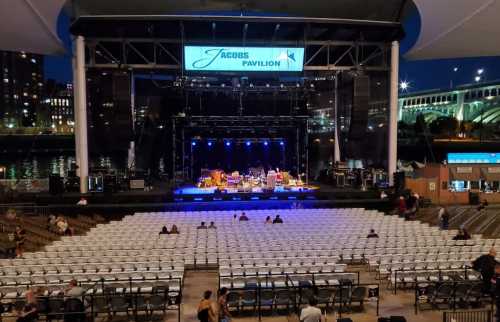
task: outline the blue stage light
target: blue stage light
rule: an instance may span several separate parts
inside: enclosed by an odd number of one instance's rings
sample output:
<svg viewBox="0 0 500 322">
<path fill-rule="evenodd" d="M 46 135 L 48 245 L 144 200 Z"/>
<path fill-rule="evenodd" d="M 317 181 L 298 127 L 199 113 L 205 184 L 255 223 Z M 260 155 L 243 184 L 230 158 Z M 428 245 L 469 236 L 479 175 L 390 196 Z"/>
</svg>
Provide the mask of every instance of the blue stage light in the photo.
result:
<svg viewBox="0 0 500 322">
<path fill-rule="evenodd" d="M 268 146 L 269 142 L 268 144 L 268 141 L 264 141 L 263 145 L 264 143 L 264 146 Z"/>
<path fill-rule="evenodd" d="M 210 141 L 207 143 L 210 148 L 213 144 L 214 143 Z"/>
<path fill-rule="evenodd" d="M 231 143 L 230 141 L 226 141 L 225 145 L 228 147 L 232 144 Z"/>
<path fill-rule="evenodd" d="M 196 146 L 196 142 L 194 141 L 192 141 L 192 146 Z"/>
<path fill-rule="evenodd" d="M 280 146 L 284 146 L 284 142 L 282 141 L 280 141 Z"/>
<path fill-rule="evenodd" d="M 246 146 L 250 146 L 251 144 L 250 140 L 249 142 L 248 140 L 246 143 Z"/>
</svg>

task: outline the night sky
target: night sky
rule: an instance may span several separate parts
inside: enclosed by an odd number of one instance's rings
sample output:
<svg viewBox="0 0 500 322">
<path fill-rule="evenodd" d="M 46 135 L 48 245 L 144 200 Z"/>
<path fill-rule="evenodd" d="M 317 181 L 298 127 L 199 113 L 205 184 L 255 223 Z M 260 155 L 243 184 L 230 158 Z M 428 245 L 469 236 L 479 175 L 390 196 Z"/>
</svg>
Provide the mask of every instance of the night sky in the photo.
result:
<svg viewBox="0 0 500 322">
<path fill-rule="evenodd" d="M 477 58 L 438 60 L 416 61 L 408 61 L 402 58 L 400 68 L 400 80 L 409 82 L 410 86 L 408 92 L 441 88 L 449 88 L 452 80 L 454 85 L 473 83 L 476 72 L 480 67 L 484 69 L 484 79 L 487 81 L 500 80 L 500 57 L 489 57 L 487 58 Z M 68 30 L 70 22 L 68 17 L 64 12 L 59 16 L 58 27 L 58 32 L 66 47 L 68 54 L 59 57 L 53 56 L 46 56 L 45 63 L 45 76 L 63 82 L 72 82 L 71 59 L 71 43 Z M 415 12 L 404 22 L 405 30 L 407 34 L 406 38 L 401 42 L 401 55 L 408 51 L 416 41 L 420 27 L 420 19 L 418 13 Z M 454 67 L 458 67 L 458 72 L 453 71 Z"/>
</svg>

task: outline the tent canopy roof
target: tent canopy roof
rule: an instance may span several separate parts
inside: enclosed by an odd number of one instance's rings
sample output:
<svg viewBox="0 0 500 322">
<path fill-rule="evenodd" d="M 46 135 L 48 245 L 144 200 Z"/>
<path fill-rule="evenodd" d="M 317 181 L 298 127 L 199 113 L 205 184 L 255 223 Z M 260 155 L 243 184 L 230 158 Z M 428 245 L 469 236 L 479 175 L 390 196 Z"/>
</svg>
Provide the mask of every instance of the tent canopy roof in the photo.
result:
<svg viewBox="0 0 500 322">
<path fill-rule="evenodd" d="M 340 27 L 366 26 L 363 32 L 369 35 L 369 28 L 379 32 L 389 26 L 387 23 L 399 23 L 404 14 L 416 6 L 421 19 L 421 31 L 416 43 L 405 56 L 410 59 L 429 59 L 492 56 L 500 56 L 500 20 L 497 16 L 500 11 L 500 0 L 369 0 L 310 0 L 306 1 L 300 0 L 184 0 L 180 1 L 154 0 L 45 0 L 41 1 L 29 0 L 18 0 L 14 1 L 0 1 L 0 50 L 24 51 L 43 54 L 58 54 L 64 51 L 62 44 L 57 34 L 57 20 L 66 2 L 75 22 L 73 32 L 94 34 L 98 28 L 92 30 L 91 25 L 109 28 L 99 30 L 109 32 L 110 37 L 119 34 L 119 24 L 123 24 L 124 28 L 128 33 L 136 25 L 145 22 L 136 19 L 140 16 L 147 17 L 161 29 L 168 27 L 172 20 L 171 16 L 208 14 L 214 16 L 226 11 L 238 16 L 243 15 L 284 17 L 315 18 L 316 21 L 304 19 L 302 25 L 314 24 L 331 30 Z M 385 39 L 398 39 L 403 33 L 390 34 Z M 321 21 L 316 18 L 329 18 L 331 21 Z M 108 19 L 107 24 L 101 19 Z M 193 26 L 201 27 L 194 22 Z M 377 37 L 373 34 L 367 37 Z"/>
<path fill-rule="evenodd" d="M 406 58 L 417 60 L 491 56 L 500 56 L 500 20 L 497 16 L 500 12 L 500 0 L 494 0 L 413 0 L 417 6 L 421 21 L 421 31 L 416 43 L 412 49 L 406 54 Z"/>
</svg>

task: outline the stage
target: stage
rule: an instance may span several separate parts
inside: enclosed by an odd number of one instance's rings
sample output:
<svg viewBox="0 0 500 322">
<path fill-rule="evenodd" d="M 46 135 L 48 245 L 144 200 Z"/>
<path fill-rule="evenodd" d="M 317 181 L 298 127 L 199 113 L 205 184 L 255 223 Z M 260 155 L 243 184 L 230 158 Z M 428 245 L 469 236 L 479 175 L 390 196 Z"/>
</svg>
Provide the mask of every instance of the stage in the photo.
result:
<svg viewBox="0 0 500 322">
<path fill-rule="evenodd" d="M 229 188 L 220 189 L 216 187 L 207 187 L 186 186 L 175 189 L 173 192 L 174 201 L 178 202 L 193 201 L 224 201 L 269 200 L 314 200 L 318 199 L 317 194 L 319 191 L 319 187 L 315 186 L 302 186 L 290 187 L 278 186 L 273 189 L 254 188 L 245 190 L 240 188 Z"/>
</svg>

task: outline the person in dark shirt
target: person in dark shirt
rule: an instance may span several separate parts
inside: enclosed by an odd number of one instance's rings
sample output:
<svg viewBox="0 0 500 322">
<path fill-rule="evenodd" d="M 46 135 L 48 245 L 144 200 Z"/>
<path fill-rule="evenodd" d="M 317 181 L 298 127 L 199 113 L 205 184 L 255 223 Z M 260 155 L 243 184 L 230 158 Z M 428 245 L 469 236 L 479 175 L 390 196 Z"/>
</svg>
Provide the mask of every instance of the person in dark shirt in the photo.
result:
<svg viewBox="0 0 500 322">
<path fill-rule="evenodd" d="M 20 258 L 23 256 L 24 250 L 24 246 L 26 238 L 26 231 L 20 226 L 16 226 L 16 228 L 14 234 L 14 240 L 16 244 L 16 248 L 15 253 L 16 251 L 16 257 Z"/>
<path fill-rule="evenodd" d="M 172 234 L 179 234 L 179 230 L 177 226 L 174 224 L 173 224 L 171 229 L 169 233 Z"/>
<path fill-rule="evenodd" d="M 483 284 L 483 293 L 490 294 L 491 288 L 492 280 L 495 274 L 495 268 L 498 263 L 495 258 L 497 254 L 496 250 L 493 248 L 491 248 L 488 254 L 483 255 L 476 259 L 473 263 L 473 269 L 481 273 Z"/>
<path fill-rule="evenodd" d="M 206 222 L 201 222 L 200 226 L 197 227 L 197 229 L 207 229 L 207 227 L 205 223 Z"/>
<path fill-rule="evenodd" d="M 280 216 L 281 215 L 276 215 L 275 219 L 273 220 L 273 224 L 282 224 L 283 222 L 283 221 Z"/>
<path fill-rule="evenodd" d="M 166 226 L 163 226 L 160 232 L 159 231 L 159 235 L 164 234 L 169 234 L 168 230 Z"/>
<path fill-rule="evenodd" d="M 379 238 L 378 234 L 376 233 L 374 229 L 371 229 L 368 235 L 367 234 L 367 238 Z"/>
<path fill-rule="evenodd" d="M 239 221 L 249 221 L 249 219 L 245 213 L 243 212 L 239 218 Z"/>
<path fill-rule="evenodd" d="M 453 239 L 454 240 L 468 240 L 472 237 L 470 235 L 465 228 L 461 228 L 458 233 Z"/>
<path fill-rule="evenodd" d="M 495 291 L 494 295 L 496 299 L 496 322 L 500 322 L 500 264 L 497 263 L 495 267 L 495 276 L 493 280 L 492 281 L 495 285 Z"/>
<path fill-rule="evenodd" d="M 208 229 L 217 229 L 217 227 L 216 227 L 214 222 L 212 221 L 208 227 Z"/>
</svg>

